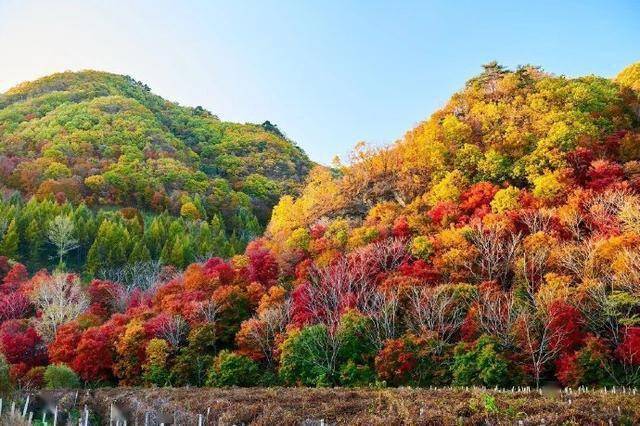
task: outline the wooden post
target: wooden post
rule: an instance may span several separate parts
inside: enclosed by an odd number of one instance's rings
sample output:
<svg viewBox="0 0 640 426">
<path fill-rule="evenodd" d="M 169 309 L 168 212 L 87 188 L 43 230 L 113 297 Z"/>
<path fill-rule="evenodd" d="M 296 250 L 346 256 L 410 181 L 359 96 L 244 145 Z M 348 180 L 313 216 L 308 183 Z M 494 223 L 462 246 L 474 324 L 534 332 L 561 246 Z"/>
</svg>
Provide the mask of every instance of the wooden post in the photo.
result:
<svg viewBox="0 0 640 426">
<path fill-rule="evenodd" d="M 27 395 L 27 398 L 23 408 L 22 417 L 24 417 L 26 416 L 29 403 L 30 399 L 30 395 Z"/>
<path fill-rule="evenodd" d="M 88 423 L 89 413 L 88 408 L 86 404 L 84 406 L 84 426 L 88 426 L 90 424 Z"/>
<path fill-rule="evenodd" d="M 29 412 L 29 415 L 28 420 L 29 424 L 32 424 L 33 418 L 33 414 L 34 414 L 33 412 Z"/>
<path fill-rule="evenodd" d="M 57 426 L 58 409 L 57 404 L 54 409 L 54 413 L 53 426 Z"/>
<path fill-rule="evenodd" d="M 145 412 L 144 421 L 144 426 L 149 426 L 149 412 Z"/>
<path fill-rule="evenodd" d="M 11 407 L 11 411 L 10 412 L 12 417 L 15 413 L 15 401 L 12 401 Z"/>
<path fill-rule="evenodd" d="M 2 414 L 2 408 L 3 402 L 2 398 L 0 398 L 0 417 Z"/>
<path fill-rule="evenodd" d="M 203 416 L 202 414 L 198 414 L 198 426 L 203 426 L 204 424 L 203 420 Z"/>
</svg>

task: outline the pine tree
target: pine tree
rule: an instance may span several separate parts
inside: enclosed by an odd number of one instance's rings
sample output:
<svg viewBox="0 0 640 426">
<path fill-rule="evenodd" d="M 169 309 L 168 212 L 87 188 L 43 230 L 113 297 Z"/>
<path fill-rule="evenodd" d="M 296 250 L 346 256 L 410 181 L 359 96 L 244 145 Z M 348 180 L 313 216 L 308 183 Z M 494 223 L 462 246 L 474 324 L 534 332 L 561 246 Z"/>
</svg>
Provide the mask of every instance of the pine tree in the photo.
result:
<svg viewBox="0 0 640 426">
<path fill-rule="evenodd" d="M 25 238 L 27 245 L 27 252 L 24 256 L 33 262 L 38 262 L 40 258 L 41 253 L 40 252 L 42 248 L 43 244 L 43 236 L 42 231 L 38 223 L 35 219 L 32 219 L 27 227 L 25 231 Z"/>
<path fill-rule="evenodd" d="M 5 232 L 1 242 L 0 243 L 0 254 L 9 258 L 16 259 L 18 255 L 19 237 L 16 220 L 13 218 Z"/>
<path fill-rule="evenodd" d="M 151 260 L 151 256 L 149 251 L 145 244 L 143 240 L 138 240 L 135 244 L 127 262 L 131 264 L 147 262 Z"/>
</svg>

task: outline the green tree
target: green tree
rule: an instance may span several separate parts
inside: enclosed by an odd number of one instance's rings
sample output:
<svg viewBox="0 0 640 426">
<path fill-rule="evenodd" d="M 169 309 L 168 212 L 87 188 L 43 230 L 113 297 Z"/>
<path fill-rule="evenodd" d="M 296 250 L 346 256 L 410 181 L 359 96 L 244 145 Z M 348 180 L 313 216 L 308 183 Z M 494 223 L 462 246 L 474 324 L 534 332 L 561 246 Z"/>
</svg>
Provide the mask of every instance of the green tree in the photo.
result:
<svg viewBox="0 0 640 426">
<path fill-rule="evenodd" d="M 44 378 L 46 389 L 72 389 L 80 387 L 80 381 L 76 373 L 69 367 L 63 364 L 52 364 L 48 365 L 44 373 Z"/>
<path fill-rule="evenodd" d="M 258 385 L 260 377 L 260 371 L 257 363 L 248 357 L 231 352 L 227 350 L 222 350 L 215 359 L 209 372 L 206 384 L 213 387 L 223 387 L 230 386 L 249 387 Z"/>
<path fill-rule="evenodd" d="M 16 220 L 12 219 L 8 226 L 0 243 L 0 254 L 7 257 L 11 258 L 16 259 L 19 253 L 18 251 L 19 245 L 19 237 L 17 225 Z"/>
</svg>

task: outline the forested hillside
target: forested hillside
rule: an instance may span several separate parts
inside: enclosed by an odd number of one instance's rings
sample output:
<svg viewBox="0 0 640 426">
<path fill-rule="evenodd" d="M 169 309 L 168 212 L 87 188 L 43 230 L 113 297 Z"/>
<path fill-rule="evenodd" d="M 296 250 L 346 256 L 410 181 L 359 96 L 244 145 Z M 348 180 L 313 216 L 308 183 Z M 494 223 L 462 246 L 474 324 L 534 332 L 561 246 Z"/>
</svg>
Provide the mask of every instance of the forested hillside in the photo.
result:
<svg viewBox="0 0 640 426">
<path fill-rule="evenodd" d="M 120 254 L 106 257 L 128 257 L 134 249 L 133 240 L 153 227 L 154 216 L 164 212 L 181 218 L 180 231 L 189 228 L 192 232 L 169 231 L 187 235 L 188 241 L 177 242 L 171 237 L 166 251 L 187 252 L 165 255 L 165 261 L 172 256 L 178 259 L 169 263 L 182 267 L 206 254 L 227 255 L 241 250 L 248 241 L 260 234 L 270 215 L 271 208 L 283 194 L 296 194 L 312 165 L 307 156 L 268 121 L 260 125 L 223 122 L 201 107 L 183 107 L 154 95 L 147 86 L 126 76 L 93 71 L 56 74 L 17 86 L 0 96 L 0 192 L 6 198 L 0 205 L 0 241 L 3 237 L 5 255 L 24 262 L 32 269 L 44 266 L 57 254 L 49 236 L 54 218 L 62 214 L 74 225 L 79 249 L 71 251 L 69 260 L 80 271 L 106 216 L 126 229 L 115 230 L 110 237 L 123 243 Z M 197 242 L 202 220 L 217 233 L 226 234 L 222 246 L 207 236 L 203 246 Z M 149 238 L 145 238 L 139 249 L 144 257 L 158 259 L 163 248 L 152 247 Z M 127 208 L 122 215 L 106 214 L 105 209 Z M 121 261 L 107 262 L 109 267 L 121 266 Z M 132 217 L 137 220 L 136 229 L 129 227 Z M 160 238 L 163 247 L 167 238 Z M 168 232 L 167 223 L 162 232 Z"/>
<path fill-rule="evenodd" d="M 440 110 L 392 145 L 378 150 L 359 144 L 348 165 L 313 168 L 300 195 L 284 195 L 275 207 L 264 236 L 251 242 L 243 255 L 193 262 L 181 273 L 170 267 L 158 271 L 140 283 L 113 276 L 84 283 L 78 276 L 61 271 L 31 273 L 14 259 L 0 264 L 0 341 L 8 377 L 14 386 L 77 386 L 81 384 L 253 386 L 257 385 L 358 386 L 470 386 L 507 387 L 557 382 L 567 386 L 640 386 L 640 63 L 627 67 L 616 78 L 555 76 L 529 65 L 511 71 L 491 62 Z M 192 215 L 176 235 L 199 235 L 202 219 Z M 139 229 L 134 215 L 119 226 Z M 14 248 L 13 238 L 7 230 L 2 245 Z M 59 201 L 46 208 L 73 208 Z M 143 241 L 156 241 L 145 228 Z"/>
</svg>

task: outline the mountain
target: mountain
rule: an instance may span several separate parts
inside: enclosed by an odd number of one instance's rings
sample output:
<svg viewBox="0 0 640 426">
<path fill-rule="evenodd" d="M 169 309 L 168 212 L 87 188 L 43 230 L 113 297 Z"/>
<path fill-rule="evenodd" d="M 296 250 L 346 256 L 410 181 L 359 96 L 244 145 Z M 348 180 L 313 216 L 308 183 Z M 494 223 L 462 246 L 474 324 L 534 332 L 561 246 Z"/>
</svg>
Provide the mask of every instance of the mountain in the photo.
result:
<svg viewBox="0 0 640 426">
<path fill-rule="evenodd" d="M 88 208 L 46 200 L 0 206 L 0 221 L 7 217 L 0 248 L 0 381 L 22 387 L 68 387 L 106 385 L 143 386 L 306 386 L 379 387 L 390 386 L 508 388 L 529 386 L 610 387 L 639 388 L 640 384 L 640 64 L 631 65 L 613 79 L 595 76 L 571 78 L 551 74 L 531 65 L 510 70 L 490 62 L 441 108 L 390 147 L 374 149 L 358 144 L 347 166 L 313 167 L 299 195 L 284 195 L 274 209 L 264 236 L 224 255 L 218 249 L 226 237 L 218 220 L 202 221 L 195 201 L 177 217 L 164 213 L 143 229 L 136 211 L 115 219 L 105 213 L 92 217 Z M 98 231 L 86 255 L 89 274 L 116 265 L 118 271 L 90 281 L 62 269 L 31 273 L 20 262 L 32 253 L 43 254 L 34 243 L 44 217 L 52 216 L 49 235 L 74 226 L 80 238 Z M 62 266 L 78 253 L 63 254 L 66 242 L 41 241 Z M 138 261 L 152 258 L 184 269 L 140 270 Z"/>
<path fill-rule="evenodd" d="M 83 201 L 90 205 L 136 207 L 158 212 L 167 209 L 177 214 L 184 204 L 197 200 L 210 216 L 217 212 L 228 218 L 242 209 L 255 214 L 264 225 L 273 204 L 284 194 L 293 194 L 298 191 L 312 164 L 304 152 L 268 121 L 261 125 L 225 122 L 201 107 L 184 107 L 153 94 L 148 86 L 127 76 L 95 71 L 58 73 L 16 86 L 0 96 L 0 189 L 7 193 L 16 190 L 26 197 L 36 195 L 40 198 L 55 196 L 75 202 Z"/>
<path fill-rule="evenodd" d="M 490 197 L 499 189 L 515 195 L 525 190 L 544 205 L 559 205 L 573 186 L 589 185 L 589 174 L 609 172 L 598 168 L 609 165 L 635 184 L 640 160 L 639 106 L 640 64 L 630 66 L 613 79 L 594 76 L 571 78 L 549 74 L 535 66 L 523 66 L 512 72 L 495 63 L 484 65 L 483 73 L 467 82 L 463 90 L 453 95 L 449 102 L 391 146 L 375 150 L 362 143 L 353 152 L 350 165 L 331 170 L 319 167 L 311 173 L 310 180 L 299 198 L 284 197 L 276 207 L 267 233 L 281 245 L 296 229 L 303 229 L 321 220 L 343 219 L 373 239 L 380 233 L 373 228 L 389 228 L 395 219 L 402 217 L 416 233 L 428 233 L 474 215 L 474 207 L 503 211 L 504 209 L 481 204 L 479 200 L 465 200 L 463 194 L 473 188 L 480 192 L 483 186 Z"/>
</svg>

